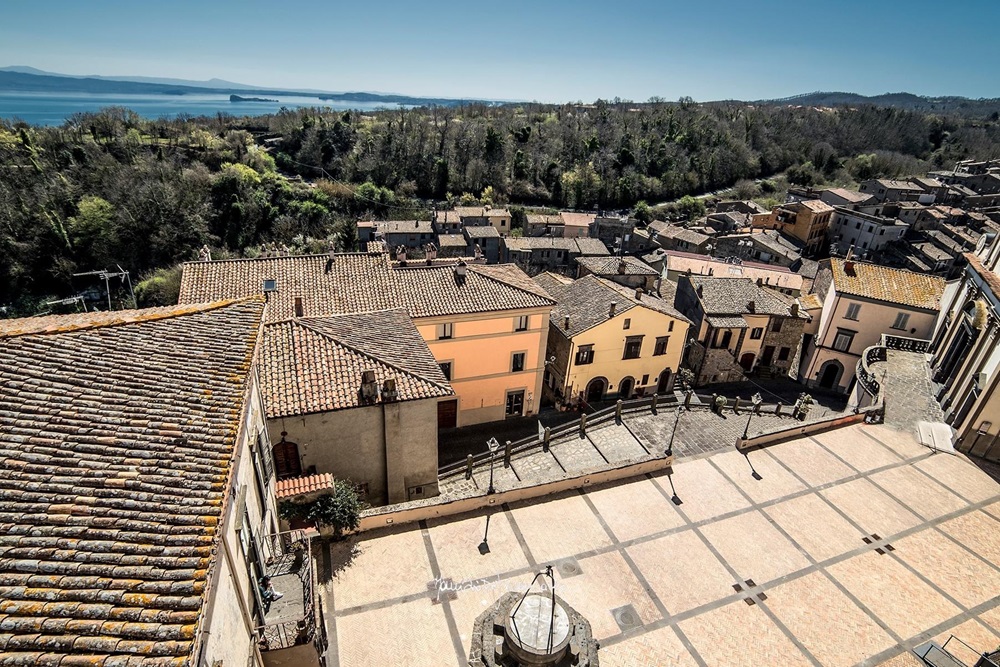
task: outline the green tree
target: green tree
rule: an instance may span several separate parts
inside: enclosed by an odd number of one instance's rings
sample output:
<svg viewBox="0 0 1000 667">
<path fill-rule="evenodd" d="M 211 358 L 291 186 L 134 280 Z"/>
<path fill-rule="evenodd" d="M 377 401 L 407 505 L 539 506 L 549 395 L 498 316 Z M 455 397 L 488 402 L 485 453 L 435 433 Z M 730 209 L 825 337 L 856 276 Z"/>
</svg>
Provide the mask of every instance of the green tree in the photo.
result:
<svg viewBox="0 0 1000 667">
<path fill-rule="evenodd" d="M 332 528 L 332 539 L 341 539 L 345 533 L 356 530 L 360 524 L 360 514 L 368 506 L 361 501 L 353 484 L 348 480 L 335 480 L 332 492 L 308 503 L 296 503 L 287 501 L 280 504 L 279 513 L 282 518 L 291 519 L 302 519 L 312 522 L 318 526 Z"/>
<path fill-rule="evenodd" d="M 115 227 L 115 208 L 111 203 L 98 196 L 85 196 L 77 203 L 77 214 L 68 219 L 67 231 L 70 239 L 81 260 L 87 263 L 95 263 L 102 266 L 111 261 L 112 250 L 116 240 Z"/>
<path fill-rule="evenodd" d="M 679 215 L 688 220 L 693 220 L 705 214 L 706 208 L 704 200 L 686 195 L 676 203 Z"/>
<path fill-rule="evenodd" d="M 647 202 L 643 201 L 639 201 L 636 205 L 632 212 L 632 217 L 644 224 L 648 224 L 653 218 L 652 211 Z"/>
</svg>

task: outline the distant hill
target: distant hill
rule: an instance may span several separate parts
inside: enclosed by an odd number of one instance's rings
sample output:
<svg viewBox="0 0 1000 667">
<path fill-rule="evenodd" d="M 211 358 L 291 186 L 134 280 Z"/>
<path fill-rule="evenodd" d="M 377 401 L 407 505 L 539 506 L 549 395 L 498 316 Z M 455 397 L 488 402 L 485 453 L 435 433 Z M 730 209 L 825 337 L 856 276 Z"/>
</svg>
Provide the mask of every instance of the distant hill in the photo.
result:
<svg viewBox="0 0 1000 667">
<path fill-rule="evenodd" d="M 948 113 L 973 116 L 980 115 L 985 116 L 1000 110 L 1000 98 L 987 98 L 973 99 L 957 96 L 943 96 L 939 97 L 921 96 L 904 92 L 892 93 L 870 96 L 844 92 L 812 92 L 785 98 L 768 100 L 757 100 L 753 104 L 812 106 L 825 106 L 829 107 L 870 105 L 897 108 L 928 113 Z"/>
<path fill-rule="evenodd" d="M 249 87 L 218 80 L 213 80 L 205 82 L 163 83 L 154 78 L 132 77 L 127 80 L 105 77 L 79 77 L 48 73 L 36 74 L 42 70 L 21 66 L 0 68 L 0 91 L 68 93 L 115 94 L 124 95 L 137 94 L 187 95 L 212 93 L 226 95 L 288 97 L 313 97 L 317 99 L 317 106 L 321 106 L 323 100 L 352 101 L 419 106 L 431 105 L 444 106 L 455 106 L 471 103 L 493 103 L 488 100 L 429 98 L 402 95 L 359 92 L 328 93 Z M 218 85 L 208 86 L 213 81 L 219 81 Z"/>
<path fill-rule="evenodd" d="M 27 66 L 10 66 L 0 68 L 0 72 L 11 72 L 41 76 L 49 76 L 65 78 L 86 79 L 96 79 L 110 81 L 146 83 L 152 83 L 168 85 L 177 85 L 201 88 L 227 88 L 253 90 L 260 87 L 215 78 L 204 81 L 156 77 L 134 76 L 76 75 L 72 75 L 50 72 Z"/>
</svg>

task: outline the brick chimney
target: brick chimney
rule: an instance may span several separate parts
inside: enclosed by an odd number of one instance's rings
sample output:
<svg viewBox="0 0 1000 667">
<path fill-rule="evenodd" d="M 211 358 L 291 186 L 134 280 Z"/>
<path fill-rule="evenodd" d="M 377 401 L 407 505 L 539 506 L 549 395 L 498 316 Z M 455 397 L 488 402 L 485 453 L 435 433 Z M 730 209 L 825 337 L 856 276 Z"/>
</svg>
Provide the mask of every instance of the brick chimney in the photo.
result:
<svg viewBox="0 0 1000 667">
<path fill-rule="evenodd" d="M 611 302 L 609 310 L 609 318 L 613 318 L 615 316 L 616 312 L 617 302 Z"/>
<path fill-rule="evenodd" d="M 640 287 L 636 288 L 635 295 L 636 300 L 640 300 L 641 302 L 643 291 L 644 290 Z"/>
<path fill-rule="evenodd" d="M 570 328 L 570 318 L 571 317 L 567 316 L 564 319 L 564 328 L 567 330 L 571 329 Z"/>
</svg>

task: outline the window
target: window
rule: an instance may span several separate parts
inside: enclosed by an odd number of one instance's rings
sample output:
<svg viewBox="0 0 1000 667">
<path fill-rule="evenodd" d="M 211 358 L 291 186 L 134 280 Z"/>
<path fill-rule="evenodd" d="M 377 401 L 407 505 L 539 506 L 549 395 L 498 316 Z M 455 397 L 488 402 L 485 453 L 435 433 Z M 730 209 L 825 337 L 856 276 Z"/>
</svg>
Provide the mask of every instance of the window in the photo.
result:
<svg viewBox="0 0 1000 667">
<path fill-rule="evenodd" d="M 576 354 L 575 361 L 576 365 L 585 365 L 593 363 L 594 355 L 593 345 L 584 345 L 579 348 Z"/>
<path fill-rule="evenodd" d="M 295 297 L 294 302 L 294 311 L 296 317 L 302 317 L 304 312 L 303 305 L 303 299 L 300 297 Z"/>
<path fill-rule="evenodd" d="M 515 331 L 527 331 L 529 324 L 529 316 L 518 316 L 515 321 Z"/>
<path fill-rule="evenodd" d="M 784 361 L 788 360 L 790 353 L 790 347 L 783 347 L 779 349 L 778 358 L 779 361 Z"/>
<path fill-rule="evenodd" d="M 630 329 L 630 326 L 631 322 L 630 318 L 625 318 L 624 320 L 623 329 L 626 330 Z"/>
<path fill-rule="evenodd" d="M 277 284 L 275 279 L 263 279 L 263 292 L 272 292 L 277 290 Z"/>
<path fill-rule="evenodd" d="M 640 383 L 640 385 L 646 385 L 648 384 L 649 376 L 648 374 L 644 374 Z"/>
<path fill-rule="evenodd" d="M 451 382 L 452 376 L 452 361 L 438 363 L 442 372 L 447 380 Z"/>
<path fill-rule="evenodd" d="M 833 346 L 836 351 L 848 352 L 854 339 L 855 333 L 853 332 L 842 330 L 839 329 L 834 340 Z"/>
<path fill-rule="evenodd" d="M 673 332 L 674 328 L 674 324 L 675 322 L 674 320 L 670 320 L 668 324 L 668 332 Z"/>
<path fill-rule="evenodd" d="M 849 303 L 845 317 L 845 318 L 851 320 L 858 320 L 858 314 L 860 310 L 861 305 L 856 303 Z"/>
<path fill-rule="evenodd" d="M 630 359 L 639 358 L 641 349 L 642 336 L 629 336 L 626 340 L 623 357 L 623 359 Z"/>
<path fill-rule="evenodd" d="M 657 337 L 655 343 L 654 352 L 654 356 L 660 356 L 666 354 L 669 343 L 669 335 L 664 337 Z"/>
<path fill-rule="evenodd" d="M 861 229 L 861 224 L 860 222 L 853 227 L 856 229 Z"/>
<path fill-rule="evenodd" d="M 751 330 L 750 338 L 753 340 L 757 340 L 762 338 L 763 332 L 763 328 L 759 327 L 756 327 Z"/>
<path fill-rule="evenodd" d="M 897 315 L 894 323 L 891 328 L 895 329 L 904 330 L 906 329 L 908 320 L 909 318 L 909 314 L 900 312 Z"/>
<path fill-rule="evenodd" d="M 783 319 L 779 318 L 774 318 L 771 323 L 771 330 L 776 333 L 778 333 L 781 331 Z"/>
<path fill-rule="evenodd" d="M 449 339 L 453 339 L 453 323 L 446 323 L 437 325 L 437 339 L 442 340 Z"/>
<path fill-rule="evenodd" d="M 511 354 L 512 355 L 511 372 L 523 372 L 525 365 L 525 353 L 521 352 Z"/>
</svg>

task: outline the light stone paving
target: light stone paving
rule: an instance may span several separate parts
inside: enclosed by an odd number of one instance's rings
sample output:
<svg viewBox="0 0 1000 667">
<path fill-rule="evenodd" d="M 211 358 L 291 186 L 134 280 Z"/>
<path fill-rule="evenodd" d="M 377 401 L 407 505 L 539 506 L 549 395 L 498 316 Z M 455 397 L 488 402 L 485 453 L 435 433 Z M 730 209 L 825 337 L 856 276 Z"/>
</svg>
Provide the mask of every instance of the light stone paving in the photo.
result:
<svg viewBox="0 0 1000 667">
<path fill-rule="evenodd" d="M 827 665 L 918 666 L 908 650 L 931 639 L 944 643 L 953 634 L 980 651 L 1000 646 L 1000 485 L 962 457 L 932 452 L 916 444 L 912 434 L 881 425 L 857 425 L 819 436 L 787 442 L 743 455 L 732 449 L 679 461 L 671 471 L 446 518 L 369 532 L 334 545 L 318 559 L 330 644 L 326 663 L 331 667 L 401 664 L 432 667 L 466 665 L 474 619 L 504 592 L 525 590 L 535 572 L 554 564 L 558 593 L 591 621 L 603 666 Z M 612 611 L 631 606 L 637 626 L 622 630 Z M 975 655 L 953 641 L 948 646 L 970 665 Z M 479 552 L 489 515 L 488 553 Z"/>
</svg>

